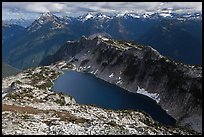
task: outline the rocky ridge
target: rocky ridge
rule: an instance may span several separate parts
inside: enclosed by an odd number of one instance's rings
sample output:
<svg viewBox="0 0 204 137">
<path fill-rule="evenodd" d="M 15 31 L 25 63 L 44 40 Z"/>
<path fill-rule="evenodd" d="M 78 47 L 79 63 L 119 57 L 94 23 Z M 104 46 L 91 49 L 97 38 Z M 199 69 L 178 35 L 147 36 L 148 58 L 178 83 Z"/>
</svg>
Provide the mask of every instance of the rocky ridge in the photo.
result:
<svg viewBox="0 0 204 137">
<path fill-rule="evenodd" d="M 70 62 L 75 64 L 78 71 L 83 72 L 91 73 L 99 78 L 119 86 L 131 92 L 144 94 L 147 95 L 156 101 L 161 107 L 167 111 L 167 113 L 177 120 L 177 125 L 179 125 L 193 129 L 199 132 L 202 132 L 202 83 L 202 66 L 189 65 L 174 61 L 162 55 L 154 49 L 148 46 L 145 46 L 128 42 L 109 39 L 99 36 L 100 37 L 90 38 L 83 37 L 77 41 L 69 41 L 53 55 L 48 57 L 42 61 L 41 65 L 47 65 L 59 61 Z"/>
</svg>

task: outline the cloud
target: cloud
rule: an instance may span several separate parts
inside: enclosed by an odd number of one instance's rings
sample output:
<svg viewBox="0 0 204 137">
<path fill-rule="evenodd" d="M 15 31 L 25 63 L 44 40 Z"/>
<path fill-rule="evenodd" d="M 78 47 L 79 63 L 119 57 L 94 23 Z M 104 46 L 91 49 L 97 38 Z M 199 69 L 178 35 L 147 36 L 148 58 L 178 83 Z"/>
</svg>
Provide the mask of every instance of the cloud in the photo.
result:
<svg viewBox="0 0 204 137">
<path fill-rule="evenodd" d="M 16 14 L 13 12 L 18 12 L 21 14 L 25 13 L 26 14 L 30 13 L 35 14 L 37 14 L 45 12 L 51 12 L 63 14 L 68 14 L 72 16 L 77 16 L 83 14 L 87 12 L 98 12 L 113 13 L 111 12 L 121 13 L 126 11 L 139 12 L 143 12 L 147 10 L 158 10 L 162 8 L 166 8 L 181 9 L 186 9 L 194 11 L 202 11 L 202 2 L 163 2 L 165 3 L 157 2 L 79 2 L 28 2 L 3 2 L 2 7 L 3 16 L 9 14 Z"/>
</svg>

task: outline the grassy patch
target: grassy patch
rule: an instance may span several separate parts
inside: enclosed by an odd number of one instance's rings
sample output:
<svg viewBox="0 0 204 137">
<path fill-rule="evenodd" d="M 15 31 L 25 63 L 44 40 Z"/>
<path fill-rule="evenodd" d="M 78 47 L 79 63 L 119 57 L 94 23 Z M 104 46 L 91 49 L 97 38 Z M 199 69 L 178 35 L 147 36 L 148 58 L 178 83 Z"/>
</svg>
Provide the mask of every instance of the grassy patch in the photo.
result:
<svg viewBox="0 0 204 137">
<path fill-rule="evenodd" d="M 14 100 L 19 99 L 25 97 L 31 98 L 35 98 L 34 97 L 32 93 L 32 89 L 28 88 L 29 89 L 25 89 L 20 92 L 14 92 L 7 95 L 7 97 L 11 98 L 12 99 L 16 99 Z"/>
<path fill-rule="evenodd" d="M 11 93 L 7 95 L 8 98 L 15 99 L 15 100 L 20 98 L 21 97 L 19 93 Z"/>
<path fill-rule="evenodd" d="M 36 87 L 40 89 L 45 90 L 48 88 L 52 87 L 53 83 L 49 80 L 47 80 L 46 83 L 41 84 L 43 85 L 36 85 Z"/>
</svg>

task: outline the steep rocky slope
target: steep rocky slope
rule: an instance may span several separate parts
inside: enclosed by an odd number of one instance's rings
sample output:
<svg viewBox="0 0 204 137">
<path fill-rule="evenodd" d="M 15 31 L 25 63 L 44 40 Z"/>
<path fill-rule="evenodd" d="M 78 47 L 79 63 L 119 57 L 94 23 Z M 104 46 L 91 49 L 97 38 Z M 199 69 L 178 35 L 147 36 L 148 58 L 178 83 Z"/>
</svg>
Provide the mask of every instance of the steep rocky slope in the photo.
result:
<svg viewBox="0 0 204 137">
<path fill-rule="evenodd" d="M 2 134 L 51 134 L 82 135 L 86 135 L 121 134 L 129 135 L 128 134 L 147 135 L 164 134 L 166 135 L 177 134 L 185 135 L 194 134 L 198 133 L 188 130 L 174 127 L 168 127 L 161 125 L 153 120 L 150 116 L 143 112 L 135 111 L 116 111 L 99 108 L 88 105 L 81 105 L 75 102 L 74 98 L 60 93 L 55 93 L 50 90 L 53 84 L 53 81 L 63 72 L 59 69 L 65 68 L 72 69 L 77 69 L 74 65 L 61 63 L 44 67 L 40 67 L 33 69 L 29 69 L 15 76 L 8 77 L 3 79 L 2 84 L 3 90 L 8 87 L 11 83 L 16 82 L 16 89 L 11 93 L 3 96 L 2 105 Z"/>
<path fill-rule="evenodd" d="M 165 20 L 160 22 L 160 24 L 155 25 L 150 29 L 143 35 L 138 38 L 138 41 L 144 44 L 146 44 L 150 45 L 164 55 L 169 57 L 174 60 L 179 61 L 181 61 L 190 64 L 202 64 L 202 46 L 198 46 L 203 44 L 202 43 L 202 24 L 200 20 L 188 21 L 172 20 L 171 22 L 167 20 Z"/>
<path fill-rule="evenodd" d="M 165 57 L 149 46 L 135 45 L 131 43 L 122 41 L 118 41 L 101 37 L 97 37 L 93 39 L 83 37 L 77 41 L 69 41 L 53 55 L 48 57 L 41 62 L 42 65 L 47 65 L 62 60 L 69 61 L 75 64 L 79 71 L 83 71 L 94 74 L 98 77 L 104 80 L 115 84 L 131 92 L 145 94 L 156 100 L 158 104 L 177 120 L 177 125 L 188 127 L 197 131 L 202 132 L 202 67 L 198 66 L 193 66 L 180 63 L 171 60 Z M 148 93 L 144 92 L 144 90 L 150 92 Z M 141 88 L 144 89 L 141 93 Z"/>
<path fill-rule="evenodd" d="M 7 64 L 3 63 L 2 64 L 2 78 L 8 76 L 14 75 L 18 73 L 19 72 L 21 71 Z"/>
<path fill-rule="evenodd" d="M 14 24 L 8 25 L 9 24 L 5 24 L 3 25 L 2 26 L 2 58 L 4 61 L 5 57 L 6 56 L 7 56 L 12 49 L 16 47 L 12 45 L 14 44 L 12 43 L 16 43 L 25 32 L 25 28 L 21 26 L 17 25 L 12 25 Z"/>
</svg>

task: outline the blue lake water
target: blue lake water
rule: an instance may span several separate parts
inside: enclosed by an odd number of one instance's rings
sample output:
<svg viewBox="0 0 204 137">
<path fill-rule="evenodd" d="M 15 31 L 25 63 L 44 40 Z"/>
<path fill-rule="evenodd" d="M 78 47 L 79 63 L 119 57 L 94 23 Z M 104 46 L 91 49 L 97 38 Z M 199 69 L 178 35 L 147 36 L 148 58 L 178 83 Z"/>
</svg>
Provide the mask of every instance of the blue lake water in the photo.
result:
<svg viewBox="0 0 204 137">
<path fill-rule="evenodd" d="M 146 112 L 151 115 L 152 118 L 164 124 L 169 125 L 173 125 L 175 124 L 175 120 L 170 116 L 166 113 L 166 111 L 161 108 L 154 100 L 146 96 L 139 94 L 131 93 L 117 86 L 97 78 L 94 75 L 85 73 L 81 73 L 74 71 L 65 71 L 64 74 L 59 77 L 54 83 L 52 90 L 56 92 L 60 92 L 73 96 L 78 103 L 81 104 L 94 104 L 99 107 L 104 108 L 106 108 L 116 110 L 120 110 L 129 109 L 136 110 L 136 109 L 145 111 Z"/>
</svg>

